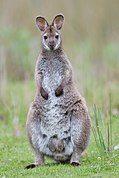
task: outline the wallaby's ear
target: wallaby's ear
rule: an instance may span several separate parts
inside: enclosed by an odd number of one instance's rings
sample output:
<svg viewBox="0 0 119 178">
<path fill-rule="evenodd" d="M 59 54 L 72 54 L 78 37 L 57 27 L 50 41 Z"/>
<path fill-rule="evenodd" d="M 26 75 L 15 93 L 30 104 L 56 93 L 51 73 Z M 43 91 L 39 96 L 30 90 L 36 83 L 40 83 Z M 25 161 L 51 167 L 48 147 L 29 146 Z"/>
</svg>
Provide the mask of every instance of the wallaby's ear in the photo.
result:
<svg viewBox="0 0 119 178">
<path fill-rule="evenodd" d="M 48 24 L 47 20 L 43 17 L 39 16 L 37 17 L 36 18 L 36 23 L 38 27 L 41 31 L 43 31 L 47 28 Z"/>
<path fill-rule="evenodd" d="M 60 30 L 62 28 L 64 20 L 64 16 L 61 14 L 60 14 L 56 16 L 55 17 L 53 20 L 52 25 L 58 30 Z"/>
</svg>

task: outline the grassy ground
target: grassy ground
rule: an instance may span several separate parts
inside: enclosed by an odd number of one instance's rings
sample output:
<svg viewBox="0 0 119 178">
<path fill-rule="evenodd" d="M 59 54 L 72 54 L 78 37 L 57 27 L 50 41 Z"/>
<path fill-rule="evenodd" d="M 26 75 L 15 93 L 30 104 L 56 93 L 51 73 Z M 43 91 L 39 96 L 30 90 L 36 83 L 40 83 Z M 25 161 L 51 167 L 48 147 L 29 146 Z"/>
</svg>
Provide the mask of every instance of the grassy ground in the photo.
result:
<svg viewBox="0 0 119 178">
<path fill-rule="evenodd" d="M 53 160 L 46 158 L 46 162 L 45 166 L 40 167 L 30 170 L 25 170 L 24 167 L 29 164 L 33 162 L 34 157 L 30 148 L 26 135 L 26 131 L 25 126 L 26 118 L 28 107 L 33 97 L 35 88 L 34 82 L 25 81 L 27 82 L 11 82 L 7 84 L 3 93 L 2 99 L 0 103 L 0 177 L 10 178 L 17 177 L 36 177 L 49 178 L 56 177 L 60 178 L 61 177 L 67 178 L 74 177 L 72 178 L 85 177 L 107 177 L 114 178 L 119 176 L 119 161 L 118 156 L 119 152 L 118 150 L 112 153 L 108 159 L 105 155 L 101 155 L 98 151 L 94 138 L 93 134 L 91 134 L 91 138 L 89 146 L 87 152 L 81 159 L 81 163 L 82 163 L 80 167 L 73 167 L 69 165 L 56 164 Z M 113 146 L 119 144 L 118 140 L 119 140 L 118 128 L 119 122 L 119 116 L 112 113 L 112 130 Z M 101 110 L 102 114 L 105 119 L 109 117 L 108 111 Z M 91 116 L 93 121 L 93 114 L 92 107 L 90 107 Z M 104 137 L 106 140 L 106 129 L 104 132 Z M 90 100 L 88 100 L 88 103 L 91 104 Z"/>
</svg>

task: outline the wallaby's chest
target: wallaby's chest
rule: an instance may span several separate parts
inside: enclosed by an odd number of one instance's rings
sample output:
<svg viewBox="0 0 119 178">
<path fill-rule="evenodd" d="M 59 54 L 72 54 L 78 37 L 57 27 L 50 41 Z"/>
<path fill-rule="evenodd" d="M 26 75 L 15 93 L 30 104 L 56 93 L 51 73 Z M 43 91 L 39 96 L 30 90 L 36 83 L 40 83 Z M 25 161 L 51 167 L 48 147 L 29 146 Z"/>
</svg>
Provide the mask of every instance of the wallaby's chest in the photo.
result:
<svg viewBox="0 0 119 178">
<path fill-rule="evenodd" d="M 49 60 L 41 61 L 40 66 L 41 73 L 42 77 L 42 85 L 44 89 L 50 93 L 54 92 L 55 89 L 60 85 L 62 80 L 64 76 L 64 67 L 62 63 L 57 59 L 53 59 Z"/>
</svg>

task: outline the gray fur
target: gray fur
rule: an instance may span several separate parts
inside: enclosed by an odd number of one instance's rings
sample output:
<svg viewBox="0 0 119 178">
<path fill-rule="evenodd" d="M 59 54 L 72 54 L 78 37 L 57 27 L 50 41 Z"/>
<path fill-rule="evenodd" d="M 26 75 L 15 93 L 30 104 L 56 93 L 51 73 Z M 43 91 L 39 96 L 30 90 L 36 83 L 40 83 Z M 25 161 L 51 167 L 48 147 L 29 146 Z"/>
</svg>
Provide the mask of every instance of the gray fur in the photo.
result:
<svg viewBox="0 0 119 178">
<path fill-rule="evenodd" d="M 35 78 L 37 86 L 35 97 L 30 107 L 28 114 L 27 121 L 27 125 L 28 137 L 32 147 L 34 149 L 36 156 L 36 165 L 40 165 L 44 164 L 44 155 L 50 156 L 55 160 L 61 162 L 65 162 L 69 161 L 73 165 L 74 163 L 79 166 L 80 162 L 80 156 L 87 146 L 89 141 L 90 131 L 90 119 L 87 107 L 84 99 L 77 90 L 74 84 L 72 74 L 72 68 L 70 63 L 62 48 L 61 42 L 60 45 L 57 49 L 52 50 L 48 50 L 42 47 L 42 51 L 38 58 L 36 65 L 35 72 Z M 55 93 L 56 89 L 61 85 L 63 89 L 63 93 L 57 97 Z M 43 98 L 39 88 L 42 86 L 47 95 L 48 93 L 48 99 Z M 44 34 L 48 33 L 46 28 Z M 59 33 L 60 39 L 61 37 Z"/>
</svg>

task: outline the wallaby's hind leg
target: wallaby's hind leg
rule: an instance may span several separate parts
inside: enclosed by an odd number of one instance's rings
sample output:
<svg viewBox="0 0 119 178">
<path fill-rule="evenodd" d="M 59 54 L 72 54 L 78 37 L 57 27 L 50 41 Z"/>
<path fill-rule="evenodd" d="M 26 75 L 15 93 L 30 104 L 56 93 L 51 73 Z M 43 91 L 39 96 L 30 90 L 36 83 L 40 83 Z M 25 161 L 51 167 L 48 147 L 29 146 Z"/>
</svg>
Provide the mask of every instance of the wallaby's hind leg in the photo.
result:
<svg viewBox="0 0 119 178">
<path fill-rule="evenodd" d="M 74 166 L 78 166 L 80 163 L 80 158 L 81 154 L 86 148 L 88 144 L 90 135 L 90 120 L 87 109 L 85 105 L 82 100 L 78 100 L 74 106 L 73 105 L 71 120 L 71 139 L 74 147 L 72 156 L 71 157 L 70 164 Z"/>
<path fill-rule="evenodd" d="M 29 164 L 31 165 L 26 166 L 26 169 L 34 168 L 40 165 L 43 165 L 44 163 L 44 155 L 40 152 L 39 147 L 40 146 L 35 146 L 40 144 L 37 143 L 40 138 L 41 138 L 40 125 L 40 118 L 38 112 L 35 107 L 34 108 L 32 104 L 31 106 L 28 113 L 27 120 L 27 125 L 26 123 L 28 135 L 29 141 L 31 145 L 32 149 L 33 148 L 35 155 L 35 163 Z M 34 138 L 35 135 L 35 140 Z"/>
<path fill-rule="evenodd" d="M 33 163 L 25 167 L 25 169 L 30 169 L 35 168 L 35 167 L 44 165 L 44 155 L 42 153 L 38 153 L 37 155 L 36 153 L 36 158 L 35 163 Z"/>
</svg>

